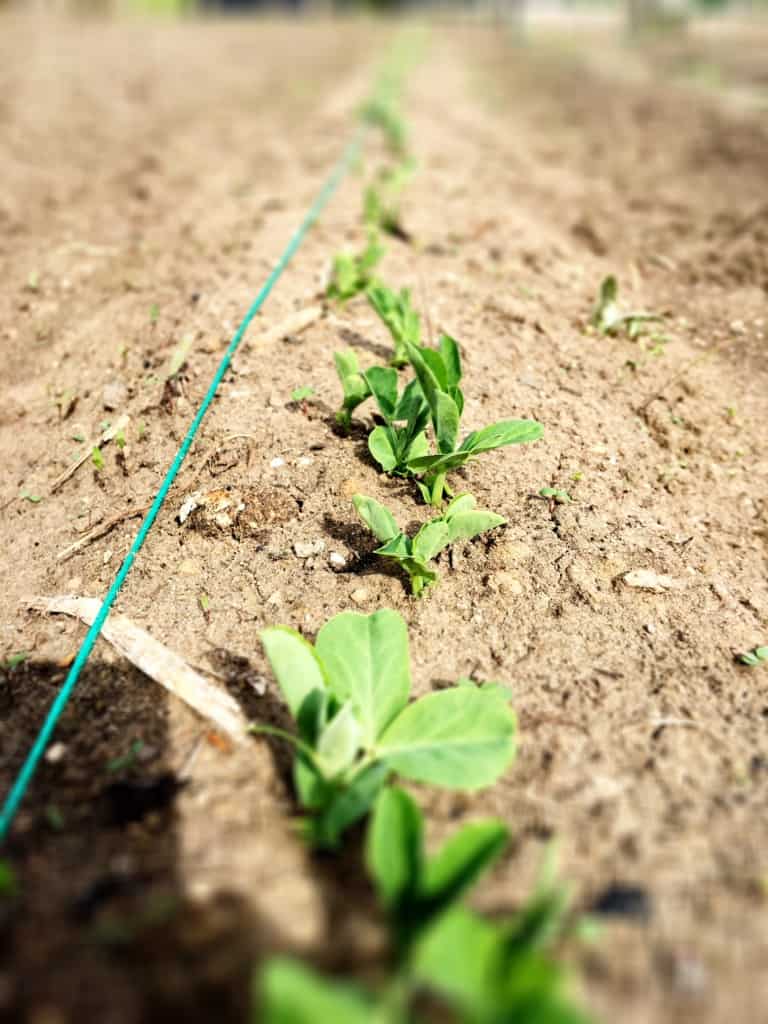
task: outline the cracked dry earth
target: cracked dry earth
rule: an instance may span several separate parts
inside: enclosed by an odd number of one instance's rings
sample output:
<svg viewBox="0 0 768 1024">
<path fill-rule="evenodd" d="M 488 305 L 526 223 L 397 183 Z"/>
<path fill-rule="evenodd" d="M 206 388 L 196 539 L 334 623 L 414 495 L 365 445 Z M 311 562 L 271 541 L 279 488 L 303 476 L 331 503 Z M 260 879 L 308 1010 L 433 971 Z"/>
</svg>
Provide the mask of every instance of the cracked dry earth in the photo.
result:
<svg viewBox="0 0 768 1024">
<path fill-rule="evenodd" d="M 381 477 L 365 452 L 365 405 L 349 438 L 335 435 L 333 349 L 352 346 L 370 364 L 387 353 L 387 337 L 363 299 L 295 329 L 317 300 L 334 251 L 361 243 L 359 174 L 350 176 L 256 320 L 116 607 L 237 696 L 250 716 L 275 720 L 280 705 L 257 641 L 258 628 L 279 621 L 312 634 L 342 608 L 396 607 L 407 619 L 418 693 L 467 675 L 511 683 L 520 722 L 520 757 L 497 787 L 473 797 L 420 790 L 435 841 L 468 816 L 500 815 L 513 829 L 512 847 L 475 896 L 488 911 L 511 910 L 528 894 L 553 838 L 577 907 L 613 906 L 597 943 L 572 955 L 581 990 L 600 1020 L 628 1024 L 767 1020 L 768 695 L 764 670 L 739 667 L 733 655 L 767 641 L 765 381 L 768 135 L 763 124 L 678 88 L 607 80 L 575 57 L 519 48 L 488 30 L 440 28 L 410 81 L 406 108 L 418 170 L 404 197 L 402 218 L 417 244 L 389 241 L 381 276 L 412 287 L 431 338 L 444 329 L 461 342 L 469 429 L 507 416 L 537 417 L 546 427 L 542 442 L 482 457 L 467 468 L 459 485 L 508 519 L 507 527 L 441 557 L 441 586 L 419 604 L 376 558 L 348 500 L 359 489 L 387 502 L 404 525 L 427 517 L 407 484 Z M 72 619 L 32 616 L 23 602 L 35 594 L 103 595 L 137 528 L 129 518 L 64 561 L 57 556 L 87 531 L 150 501 L 236 324 L 341 150 L 381 52 L 366 24 L 243 23 L 167 26 L 41 23 L 4 19 L 0 33 L 0 335 L 4 364 L 0 426 L 1 655 L 30 652 L 26 663 L 0 676 L 0 774 L 5 792 L 84 632 Z M 285 750 L 259 739 L 236 749 L 100 641 L 17 822 L 7 853 L 23 883 L 22 903 L 0 920 L 0 1017 L 17 1022 L 243 1020 L 252 963 L 276 949 L 297 952 L 332 970 L 367 974 L 381 962 L 382 934 L 354 854 L 332 862 L 310 858 L 294 835 Z M 624 303 L 665 315 L 657 338 L 601 337 L 585 329 L 600 280 L 615 271 Z M 109 815 L 114 781 L 172 779 L 184 781 L 172 801 L 126 826 Z M 239 528 L 175 516 L 194 489 L 234 492 L 252 512 Z M 50 485 L 110 419 L 130 415 L 123 452 L 107 445 L 101 473 L 88 462 L 51 496 Z M 176 386 L 163 386 L 165 369 L 185 335 L 192 345 Z M 661 591 L 631 587 L 623 577 L 640 569 L 671 578 Z M 544 485 L 568 489 L 574 502 L 552 506 L 536 496 Z M 290 390 L 309 383 L 317 396 L 303 408 L 290 400 Z M 364 163 L 368 175 L 384 156 L 372 139 Z"/>
</svg>

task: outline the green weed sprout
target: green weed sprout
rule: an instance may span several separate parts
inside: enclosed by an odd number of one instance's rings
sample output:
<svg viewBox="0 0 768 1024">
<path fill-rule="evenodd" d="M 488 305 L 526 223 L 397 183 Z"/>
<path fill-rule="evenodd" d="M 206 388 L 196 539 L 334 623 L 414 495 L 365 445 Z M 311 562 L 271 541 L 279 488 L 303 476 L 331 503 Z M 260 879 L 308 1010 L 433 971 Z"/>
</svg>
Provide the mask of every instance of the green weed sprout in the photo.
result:
<svg viewBox="0 0 768 1024">
<path fill-rule="evenodd" d="M 335 616 L 320 629 L 314 647 L 297 632 L 281 626 L 262 630 L 261 641 L 298 732 L 294 733 L 256 723 L 252 731 L 280 736 L 295 747 L 294 782 L 299 803 L 309 813 L 302 826 L 311 845 L 333 849 L 345 829 L 366 814 L 379 791 L 393 772 L 407 779 L 455 789 L 472 790 L 491 785 L 506 769 L 515 755 L 515 717 L 499 687 L 460 685 L 435 692 L 409 704 L 411 685 L 407 628 L 401 616 L 385 608 L 368 615 L 348 611 Z"/>
<path fill-rule="evenodd" d="M 739 662 L 750 667 L 755 667 L 768 662 L 768 646 L 756 647 L 751 651 L 738 656 Z"/>
<path fill-rule="evenodd" d="M 409 576 L 413 595 L 417 597 L 422 595 L 425 589 L 437 581 L 439 575 L 429 564 L 443 549 L 459 540 L 468 540 L 507 522 L 503 517 L 484 509 L 477 508 L 475 498 L 470 494 L 462 494 L 451 501 L 442 514 L 422 526 L 411 539 L 398 526 L 390 511 L 374 499 L 357 493 L 352 499 L 358 514 L 382 545 L 376 549 L 376 554 L 395 560 Z"/>
<path fill-rule="evenodd" d="M 479 454 L 507 445 L 533 442 L 543 435 L 543 426 L 534 420 L 512 420 L 500 421 L 467 435 L 457 448 L 460 421 L 464 405 L 463 394 L 459 386 L 462 374 L 460 355 L 456 342 L 447 335 L 441 335 L 437 349 L 416 346 L 406 339 L 405 347 L 429 409 L 437 447 L 438 454 L 419 456 L 409 459 L 408 468 L 414 475 L 425 477 L 418 485 L 423 498 L 429 504 L 439 507 L 447 490 L 446 479 L 448 472 L 461 467 Z"/>
<path fill-rule="evenodd" d="M 590 320 L 591 325 L 603 334 L 614 335 L 622 328 L 626 330 L 630 339 L 635 339 L 641 332 L 645 324 L 649 322 L 663 320 L 661 316 L 647 312 L 621 312 L 618 303 L 618 284 L 615 275 L 609 275 L 601 283 L 599 296 Z"/>
<path fill-rule="evenodd" d="M 334 259 L 331 281 L 326 292 L 328 298 L 344 303 L 367 289 L 373 282 L 373 272 L 386 251 L 379 241 L 378 232 L 372 228 L 368 235 L 368 243 L 364 251 L 359 256 L 346 252 L 339 253 Z"/>
<path fill-rule="evenodd" d="M 567 490 L 550 487 L 543 487 L 538 492 L 539 496 L 557 504 L 564 504 L 571 503 L 573 500 Z"/>
<path fill-rule="evenodd" d="M 367 296 L 372 307 L 387 327 L 394 342 L 394 351 L 390 365 L 400 368 L 408 365 L 409 360 L 407 347 L 409 343 L 416 346 L 420 345 L 420 317 L 411 304 L 411 294 L 409 289 L 404 288 L 398 293 L 386 286 L 377 284 L 368 289 Z"/>
<path fill-rule="evenodd" d="M 465 824 L 431 857 L 425 852 L 423 815 L 411 796 L 399 788 L 387 787 L 379 794 L 366 838 L 366 861 L 389 931 L 390 969 L 377 991 L 323 976 L 294 959 L 281 957 L 268 961 L 257 987 L 258 1019 L 266 1024 L 315 1024 L 319 1021 L 338 1021 L 344 1024 L 424 1024 L 428 1020 L 450 1020 L 462 1024 L 534 1024 L 588 1024 L 588 1017 L 576 1008 L 566 991 L 567 976 L 554 960 L 553 949 L 574 931 L 564 890 L 547 880 L 515 916 L 493 919 L 466 908 L 465 896 L 503 853 L 509 839 L 504 823 L 492 819 Z M 419 996 L 428 995 L 429 1015 L 418 1011 Z"/>
<path fill-rule="evenodd" d="M 377 426 L 369 433 L 368 446 L 371 454 L 385 472 L 394 476 L 409 476 L 408 461 L 418 456 L 428 454 L 429 450 L 425 429 L 429 421 L 429 409 L 423 397 L 418 381 L 413 378 L 399 394 L 397 370 L 390 367 L 373 367 L 363 374 L 367 385 L 386 424 Z"/>
<path fill-rule="evenodd" d="M 348 432 L 351 425 L 351 413 L 370 396 L 370 391 L 364 376 L 360 371 L 358 358 L 355 352 L 349 349 L 345 352 L 336 352 L 333 357 L 338 376 L 342 386 L 343 394 L 342 408 L 336 413 L 336 421 L 341 428 Z"/>
</svg>

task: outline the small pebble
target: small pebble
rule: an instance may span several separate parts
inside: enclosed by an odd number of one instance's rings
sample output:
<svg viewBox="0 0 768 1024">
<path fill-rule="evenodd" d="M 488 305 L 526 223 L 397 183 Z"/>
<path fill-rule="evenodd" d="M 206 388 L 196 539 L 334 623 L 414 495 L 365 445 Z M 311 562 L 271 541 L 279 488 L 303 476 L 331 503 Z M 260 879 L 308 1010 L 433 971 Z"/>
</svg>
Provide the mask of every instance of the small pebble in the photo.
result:
<svg viewBox="0 0 768 1024">
<path fill-rule="evenodd" d="M 271 468 L 277 468 L 281 467 L 285 465 L 285 460 L 281 457 L 276 457 L 271 460 L 270 464 Z"/>
<path fill-rule="evenodd" d="M 656 626 L 652 623 L 646 623 L 643 627 L 646 632 L 651 635 L 656 632 Z"/>
<path fill-rule="evenodd" d="M 369 599 L 369 591 L 365 588 L 359 588 L 351 592 L 350 598 L 353 602 L 359 605 L 363 604 Z"/>
<path fill-rule="evenodd" d="M 56 742 L 50 746 L 45 755 L 45 759 L 48 763 L 55 764 L 60 763 L 66 755 L 68 749 L 65 743 L 61 742 Z"/>
<path fill-rule="evenodd" d="M 126 403 L 128 396 L 127 389 L 123 383 L 119 381 L 113 381 L 105 386 L 102 393 L 102 400 L 103 408 L 108 411 L 113 411 L 122 408 Z"/>
<path fill-rule="evenodd" d="M 346 559 L 343 554 L 337 551 L 332 551 L 329 556 L 329 564 L 334 571 L 342 571 L 346 566 Z"/>
<path fill-rule="evenodd" d="M 325 549 L 325 542 L 320 539 L 308 541 L 296 541 L 293 546 L 296 556 L 303 559 L 309 558 L 323 553 Z"/>
</svg>

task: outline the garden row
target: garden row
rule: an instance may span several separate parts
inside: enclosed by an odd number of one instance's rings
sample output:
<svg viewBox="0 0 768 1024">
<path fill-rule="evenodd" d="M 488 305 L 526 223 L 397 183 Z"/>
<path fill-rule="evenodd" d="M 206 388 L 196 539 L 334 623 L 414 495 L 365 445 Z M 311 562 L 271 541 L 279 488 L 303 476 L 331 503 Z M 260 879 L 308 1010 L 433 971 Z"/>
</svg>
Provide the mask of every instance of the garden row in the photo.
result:
<svg viewBox="0 0 768 1024">
<path fill-rule="evenodd" d="M 357 1024 L 401 1024 L 434 1016 L 474 1024 L 509 1021 L 573 1024 L 587 1020 L 567 996 L 564 973 L 554 958 L 554 946 L 583 925 L 568 909 L 565 893 L 549 876 L 517 915 L 500 919 L 476 914 L 463 903 L 467 892 L 505 849 L 508 837 L 504 823 L 492 819 L 463 826 L 430 858 L 425 853 L 422 815 L 412 796 L 391 783 L 394 775 L 416 783 L 473 791 L 494 784 L 514 760 L 516 723 L 506 686 L 465 680 L 412 702 L 407 627 L 397 612 L 385 608 L 368 615 L 344 611 L 322 626 L 313 646 L 294 630 L 274 626 L 261 632 L 264 648 L 295 726 L 295 733 L 260 723 L 252 729 L 290 742 L 295 752 L 293 775 L 305 839 L 316 849 L 338 850 L 347 830 L 369 814 L 364 859 L 389 930 L 389 971 L 368 989 L 321 976 L 297 960 L 281 958 L 268 962 L 259 978 L 255 997 L 259 1019 L 269 1024 L 303 1024 L 330 1019 Z M 505 520 L 493 511 L 478 508 L 471 493 L 453 494 L 449 475 L 483 452 L 541 438 L 542 425 L 528 420 L 503 420 L 459 438 L 464 401 L 460 352 L 456 340 L 441 334 L 436 348 L 422 345 L 419 317 L 407 288 L 397 293 L 376 278 L 386 235 L 407 239 L 400 222 L 397 200 L 414 169 L 399 105 L 406 60 L 401 57 L 383 76 L 362 116 L 384 133 L 389 159 L 365 191 L 363 209 L 368 244 L 359 255 L 343 253 L 336 257 L 327 297 L 341 304 L 363 293 L 392 335 L 394 350 L 389 365 L 361 369 L 355 352 L 336 353 L 334 358 L 344 394 L 336 422 L 347 433 L 353 412 L 370 397 L 381 419 L 368 435 L 369 454 L 387 475 L 409 479 L 424 502 L 440 512 L 410 537 L 401 530 L 388 508 L 362 493 L 352 498 L 358 514 L 380 543 L 378 555 L 395 560 L 409 576 L 413 595 L 419 598 L 438 578 L 432 561 L 445 547 L 500 526 Z M 401 390 L 400 371 L 413 371 Z"/>
</svg>

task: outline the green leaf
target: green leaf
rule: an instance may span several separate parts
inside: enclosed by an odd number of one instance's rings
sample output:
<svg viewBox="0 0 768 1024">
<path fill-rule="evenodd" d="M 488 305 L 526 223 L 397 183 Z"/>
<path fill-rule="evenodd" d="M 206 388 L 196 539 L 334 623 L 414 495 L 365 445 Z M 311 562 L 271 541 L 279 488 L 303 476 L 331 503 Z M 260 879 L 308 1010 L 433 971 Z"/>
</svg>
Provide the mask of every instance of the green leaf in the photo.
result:
<svg viewBox="0 0 768 1024">
<path fill-rule="evenodd" d="M 378 737 L 407 702 L 411 684 L 407 628 L 400 615 L 390 609 L 383 609 L 368 615 L 352 612 L 344 612 L 329 620 L 319 631 L 316 642 L 316 651 L 326 669 L 330 688 L 340 701 L 351 700 L 362 728 L 362 742 L 366 749 L 372 747 Z"/>
<path fill-rule="evenodd" d="M 456 687 L 428 695 L 408 706 L 386 730 L 377 746 L 380 756 L 386 758 L 394 770 L 409 779 L 453 788 L 472 790 L 492 784 L 511 763 L 515 752 L 515 718 L 513 712 L 494 694 L 463 687 Z"/>
<path fill-rule="evenodd" d="M 350 985 L 325 979 L 300 962 L 289 958 L 272 958 L 265 966 L 260 979 L 261 995 L 261 1013 L 258 1018 L 262 1024 L 319 1024 L 325 1022 L 336 1024 L 372 1024 L 372 1007 L 363 992 Z"/>
<path fill-rule="evenodd" d="M 442 391 L 437 391 L 435 395 L 435 407 L 433 415 L 438 448 L 441 453 L 445 454 L 452 453 L 456 447 L 460 418 L 460 413 L 456 403 L 450 395 Z"/>
<path fill-rule="evenodd" d="M 484 532 L 506 523 L 505 518 L 487 510 L 479 509 L 474 509 L 469 511 L 461 511 L 445 516 L 449 532 L 448 543 L 452 543 L 460 539 L 471 539 Z"/>
<path fill-rule="evenodd" d="M 352 499 L 357 512 L 376 538 L 385 543 L 400 535 L 401 531 L 389 510 L 374 499 L 361 494 L 355 494 Z"/>
<path fill-rule="evenodd" d="M 318 764 L 326 778 L 332 778 L 344 772 L 354 761 L 359 749 L 362 732 L 360 725 L 355 716 L 352 703 L 343 706 L 321 734 L 316 750 Z"/>
<path fill-rule="evenodd" d="M 364 375 L 369 388 L 379 407 L 380 412 L 387 422 L 391 422 L 397 406 L 398 390 L 398 376 L 395 368 L 375 366 L 368 370 Z"/>
<path fill-rule="evenodd" d="M 292 390 L 291 395 L 292 402 L 300 402 L 309 398 L 315 394 L 314 388 L 308 385 L 304 385 Z"/>
<path fill-rule="evenodd" d="M 432 902 L 444 908 L 459 899 L 475 882 L 480 876 L 502 853 L 508 841 L 508 832 L 504 824 L 498 821 L 486 821 L 466 825 L 452 836 L 443 846 L 437 854 L 428 861 L 422 889 L 423 895 Z"/>
<path fill-rule="evenodd" d="M 414 556 L 418 559 L 428 562 L 438 554 L 450 541 L 449 526 L 439 518 L 422 526 L 413 539 L 412 546 Z"/>
<path fill-rule="evenodd" d="M 755 648 L 751 651 L 739 656 L 738 660 L 742 663 L 751 667 L 755 667 L 765 662 L 768 662 L 768 646 L 763 646 Z"/>
<path fill-rule="evenodd" d="M 489 1013 L 494 1003 L 496 975 L 501 961 L 501 934 L 497 927 L 477 914 L 463 907 L 456 907 L 440 918 L 434 926 L 428 930 L 416 949 L 413 966 L 416 977 L 430 988 L 447 996 L 461 1008 L 473 1014 L 470 1020 L 489 1024 L 493 1019 Z M 527 1020 L 520 1018 L 520 1024 L 528 1024 Z M 499 1022 L 509 1019 L 498 1017 Z"/>
<path fill-rule="evenodd" d="M 379 900 L 384 908 L 391 910 L 409 897 L 414 898 L 419 889 L 423 866 L 423 837 L 421 813 L 412 798 L 404 790 L 388 786 L 380 793 L 367 834 L 366 849 L 366 863 L 376 885 Z"/>
<path fill-rule="evenodd" d="M 452 337 L 442 334 L 439 339 L 439 349 L 445 369 L 447 386 L 451 389 L 456 388 L 461 380 L 462 376 L 462 369 L 460 355 L 457 343 Z"/>
<path fill-rule="evenodd" d="M 539 439 L 543 434 L 543 426 L 536 421 L 528 420 L 510 420 L 495 423 L 468 436 L 461 449 L 470 451 L 473 455 L 512 444 L 528 443 Z"/>
<path fill-rule="evenodd" d="M 414 419 L 419 409 L 425 406 L 425 400 L 418 379 L 414 378 L 405 387 L 400 397 L 392 419 L 397 421 Z"/>
<path fill-rule="evenodd" d="M 286 627 L 277 626 L 264 629 L 260 634 L 261 641 L 284 698 L 294 718 L 298 718 L 301 706 L 305 698 L 314 690 L 324 690 L 327 686 L 322 665 L 313 647 L 296 631 Z"/>
<path fill-rule="evenodd" d="M 379 425 L 372 430 L 368 437 L 368 447 L 372 456 L 385 472 L 389 473 L 396 467 L 398 462 L 397 455 L 391 444 L 389 428 Z"/>
</svg>

